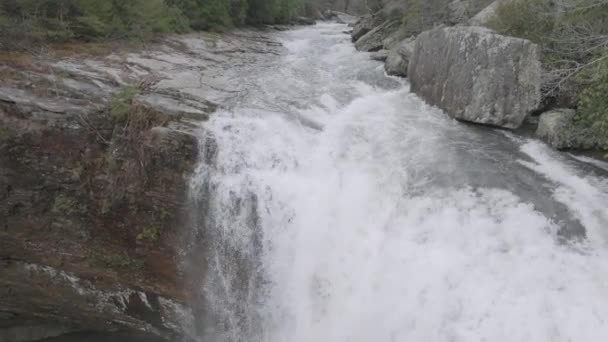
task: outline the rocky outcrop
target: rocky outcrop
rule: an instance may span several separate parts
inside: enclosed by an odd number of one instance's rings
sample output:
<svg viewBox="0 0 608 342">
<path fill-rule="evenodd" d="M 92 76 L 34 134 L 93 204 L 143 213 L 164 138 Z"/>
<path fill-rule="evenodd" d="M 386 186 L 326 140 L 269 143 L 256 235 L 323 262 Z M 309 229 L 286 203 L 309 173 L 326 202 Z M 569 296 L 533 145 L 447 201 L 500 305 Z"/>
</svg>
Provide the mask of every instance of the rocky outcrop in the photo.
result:
<svg viewBox="0 0 608 342">
<path fill-rule="evenodd" d="M 538 126 L 536 133 L 536 136 L 545 141 L 553 147 L 557 149 L 564 149 L 573 147 L 573 142 L 572 121 L 575 115 L 575 111 L 571 109 L 556 109 L 544 113 L 540 115 Z"/>
<path fill-rule="evenodd" d="M 391 50 L 401 43 L 404 40 L 413 36 L 412 35 L 407 29 L 402 26 L 401 26 L 386 38 L 383 41 L 383 48 L 387 50 Z"/>
<path fill-rule="evenodd" d="M 385 70 L 388 75 L 407 77 L 407 73 L 410 59 L 414 51 L 415 43 L 415 39 L 411 38 L 402 41 L 401 43 L 389 51 L 386 61 L 385 66 Z"/>
<path fill-rule="evenodd" d="M 204 122 L 220 104 L 239 94 L 239 89 L 231 88 L 226 80 L 241 77 L 240 67 L 277 52 L 280 45 L 256 31 L 236 30 L 225 34 L 192 34 L 168 39 L 143 51 L 133 52 L 126 48 L 113 49 L 86 56 L 60 51 L 62 58 L 23 56 L 0 65 L 0 264 L 0 341 L 29 341 L 69 333 L 91 331 L 141 337 L 146 341 L 190 341 L 197 337 L 191 322 L 196 321 L 196 312 L 188 304 L 197 302 L 201 278 L 187 277 L 192 266 L 200 275 L 205 269 L 188 260 L 196 255 L 197 261 L 204 257 L 203 241 L 194 236 L 187 223 L 189 178 L 201 154 L 204 159 L 214 145 L 211 136 L 200 141 Z M 99 48 L 82 45 L 77 51 Z"/>
<path fill-rule="evenodd" d="M 409 64 L 408 71 L 412 90 L 428 102 L 441 108 L 454 118 L 465 121 L 514 129 L 519 127 L 529 113 L 537 109 L 541 98 L 541 69 L 538 46 L 527 40 L 502 36 L 487 29 L 476 27 L 440 28 L 422 33 L 416 40 L 415 48 Z"/>
<path fill-rule="evenodd" d="M 389 54 L 389 51 L 387 50 L 380 50 L 370 54 L 370 59 L 383 62 L 386 61 L 387 58 Z"/>
<path fill-rule="evenodd" d="M 170 339 L 187 337 L 188 333 L 182 329 L 178 316 L 172 318 L 162 303 L 180 307 L 188 299 L 181 287 L 177 243 L 180 236 L 180 212 L 185 203 L 188 176 L 198 157 L 198 141 L 179 121 L 154 109 L 128 101 L 124 117 L 114 118 L 110 111 L 76 104 L 65 98 L 60 100 L 36 95 L 25 89 L 1 88 L 0 119 L 10 132 L 0 145 L 0 213 L 3 229 L 0 233 L 0 266 L 3 275 L 0 280 L 0 311 L 10 313 L 19 318 L 17 326 L 41 321 L 48 325 L 66 326 L 74 330 L 95 330 L 99 331 L 130 330 Z"/>
<path fill-rule="evenodd" d="M 400 20 L 388 20 L 376 27 L 364 35 L 355 42 L 355 46 L 358 50 L 363 51 L 369 51 L 367 52 L 377 51 L 383 48 L 383 43 L 386 38 L 390 36 L 393 32 L 397 31 L 400 25 Z"/>
<path fill-rule="evenodd" d="M 141 337 L 158 341 L 177 339 L 185 341 L 195 341 L 193 326 L 194 315 L 188 307 L 172 299 L 139 289 L 125 287 L 121 284 L 101 284 L 95 279 L 83 279 L 70 272 L 62 271 L 56 268 L 9 259 L 2 261 L 3 278 L 0 282 L 0 298 L 2 298 L 2 310 L 11 314 L 10 320 L 1 320 L 4 327 L 0 327 L 0 340 L 13 342 L 32 341 L 82 331 L 122 332 L 129 337 Z M 58 319 L 58 315 L 65 315 Z"/>
<path fill-rule="evenodd" d="M 362 17 L 355 23 L 352 30 L 351 35 L 353 42 L 357 41 L 366 34 L 382 24 L 385 20 L 384 16 L 379 13 L 374 14 L 369 14 Z"/>
</svg>

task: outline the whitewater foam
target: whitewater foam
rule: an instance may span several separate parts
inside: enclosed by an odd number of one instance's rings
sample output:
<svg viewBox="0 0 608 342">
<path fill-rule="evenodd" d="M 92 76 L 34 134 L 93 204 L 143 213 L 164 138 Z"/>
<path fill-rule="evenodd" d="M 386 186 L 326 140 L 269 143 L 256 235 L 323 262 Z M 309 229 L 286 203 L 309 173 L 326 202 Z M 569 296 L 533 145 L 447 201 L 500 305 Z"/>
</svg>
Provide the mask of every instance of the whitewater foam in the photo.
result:
<svg viewBox="0 0 608 342">
<path fill-rule="evenodd" d="M 313 341 L 603 341 L 608 335 L 608 257 L 605 244 L 608 192 L 604 181 L 551 154 L 542 144 L 524 139 L 512 139 L 501 132 L 457 123 L 412 95 L 406 82 L 385 76 L 378 63 L 370 60 L 366 54 L 356 52 L 339 24 L 323 24 L 278 34 L 286 53 L 268 68 L 255 71 L 254 90 L 236 106 L 216 114 L 207 125 L 218 146 L 215 165 L 202 165 L 194 183 L 208 185 L 210 208 L 207 226 L 215 240 L 204 292 L 219 325 L 211 338 L 220 341 L 308 342 Z M 585 227 L 586 237 L 564 241 L 559 236 L 565 225 L 574 221 Z M 314 121 L 316 128 L 301 123 Z"/>
</svg>

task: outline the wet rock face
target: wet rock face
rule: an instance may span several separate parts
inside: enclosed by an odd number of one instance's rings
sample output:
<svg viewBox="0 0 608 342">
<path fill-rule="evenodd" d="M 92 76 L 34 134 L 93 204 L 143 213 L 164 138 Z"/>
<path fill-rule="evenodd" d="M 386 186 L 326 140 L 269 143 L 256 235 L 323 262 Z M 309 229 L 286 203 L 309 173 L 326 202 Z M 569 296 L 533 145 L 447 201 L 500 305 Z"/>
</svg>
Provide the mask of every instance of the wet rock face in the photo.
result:
<svg viewBox="0 0 608 342">
<path fill-rule="evenodd" d="M 395 31 L 386 38 L 383 41 L 383 48 L 387 50 L 391 50 L 397 47 L 400 43 L 406 39 L 410 38 L 412 36 L 411 32 L 407 29 L 405 27 L 401 26 L 398 30 Z"/>
<path fill-rule="evenodd" d="M 160 307 L 153 307 L 157 316 L 136 315 L 132 309 L 133 298 L 122 299 L 121 294 L 141 292 L 155 298 L 160 296 L 179 303 L 187 300 L 181 284 L 176 243 L 180 236 L 180 212 L 185 203 L 188 176 L 198 157 L 198 142 L 195 136 L 169 127 L 170 118 L 150 108 L 133 106 L 127 120 L 115 122 L 105 111 L 89 112 L 84 108 L 73 112 L 71 108 L 54 107 L 53 112 L 33 99 L 27 103 L 0 102 L 0 118 L 7 127 L 8 135 L 0 145 L 0 183 L 1 193 L 0 268 L 0 311 L 16 314 L 28 320 L 42 317 L 45 324 L 67 324 L 75 330 L 86 328 L 93 330 L 136 329 L 158 336 L 173 337 L 182 336 L 181 331 L 165 327 L 163 322 L 173 322 L 173 327 L 179 327 L 180 323 L 160 314 Z M 7 328 L 14 332 L 22 323 L 16 322 L 16 326 Z"/>
<path fill-rule="evenodd" d="M 541 67 L 538 46 L 527 40 L 502 36 L 482 27 L 451 27 L 431 30 L 423 33 L 417 38 L 413 54 L 410 60 L 408 70 L 412 90 L 428 102 L 441 108 L 454 118 L 465 121 L 513 129 L 519 127 L 527 116 L 539 106 L 541 98 Z"/>
<path fill-rule="evenodd" d="M 139 336 L 160 340 L 181 339 L 186 341 L 193 340 L 191 327 L 193 319 L 191 309 L 168 298 L 144 291 L 125 287 L 121 284 L 95 284 L 96 280 L 85 280 L 71 273 L 47 266 L 36 265 L 14 260 L 4 260 L 2 264 L 4 277 L 0 291 L 3 311 L 10 310 L 12 318 L 0 324 L 0 340 L 19 342 L 54 337 L 81 331 L 100 331 L 115 332 L 122 331 L 124 335 Z M 65 321 L 55 320 L 61 314 Z"/>
<path fill-rule="evenodd" d="M 354 25 L 352 30 L 351 35 L 353 42 L 357 41 L 366 34 L 374 29 L 378 26 L 382 24 L 385 20 L 384 16 L 380 12 L 375 14 L 369 14 L 362 17 Z"/>
<path fill-rule="evenodd" d="M 415 39 L 411 38 L 403 41 L 394 48 L 389 51 L 386 61 L 385 65 L 385 69 L 388 75 L 392 75 L 396 76 L 407 77 L 407 74 L 409 63 L 410 58 L 413 53 L 415 44 Z"/>
<path fill-rule="evenodd" d="M 165 340 L 190 340 L 192 336 L 192 310 L 187 306 L 197 294 L 199 280 L 187 276 L 188 257 L 203 258 L 202 243 L 184 243 L 190 236 L 188 221 L 190 177 L 199 159 L 210 160 L 201 146 L 213 145 L 212 137 L 199 141 L 206 120 L 220 103 L 224 104 L 239 96 L 239 83 L 230 80 L 242 78 L 238 68 L 277 53 L 281 46 L 264 33 L 251 30 L 236 30 L 222 35 L 210 33 L 172 37 L 143 51 L 120 50 L 96 57 L 70 56 L 61 58 L 41 57 L 29 65 L 0 63 L 0 254 L 0 340 L 32 340 L 83 331 L 114 332 Z"/>
<path fill-rule="evenodd" d="M 400 25 L 400 20 L 387 20 L 379 26 L 373 29 L 364 35 L 356 41 L 355 46 L 357 50 L 370 52 L 374 51 L 378 51 L 382 49 L 384 40 L 388 37 L 394 32 L 397 31 Z"/>
</svg>

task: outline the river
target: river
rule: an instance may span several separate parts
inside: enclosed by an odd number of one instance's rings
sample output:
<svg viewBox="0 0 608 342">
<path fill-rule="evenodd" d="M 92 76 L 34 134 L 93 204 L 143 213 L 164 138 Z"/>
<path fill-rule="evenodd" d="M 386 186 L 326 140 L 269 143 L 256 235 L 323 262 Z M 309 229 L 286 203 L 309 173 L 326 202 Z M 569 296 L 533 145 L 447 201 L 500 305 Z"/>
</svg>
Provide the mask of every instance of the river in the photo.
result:
<svg viewBox="0 0 608 342">
<path fill-rule="evenodd" d="M 604 341 L 608 336 L 608 167 L 600 162 L 553 151 L 539 141 L 502 130 L 459 123 L 411 94 L 406 80 L 386 76 L 381 63 L 370 60 L 368 54 L 355 51 L 343 24 L 325 23 L 270 35 L 284 46 L 279 55 L 239 68 L 239 94 L 207 122 L 204 141 L 205 152 L 192 182 L 191 197 L 207 203 L 197 228 L 204 229 L 210 250 L 200 267 L 208 270 L 201 293 L 207 309 L 201 332 L 209 341 L 289 342 L 452 341 Z"/>
</svg>

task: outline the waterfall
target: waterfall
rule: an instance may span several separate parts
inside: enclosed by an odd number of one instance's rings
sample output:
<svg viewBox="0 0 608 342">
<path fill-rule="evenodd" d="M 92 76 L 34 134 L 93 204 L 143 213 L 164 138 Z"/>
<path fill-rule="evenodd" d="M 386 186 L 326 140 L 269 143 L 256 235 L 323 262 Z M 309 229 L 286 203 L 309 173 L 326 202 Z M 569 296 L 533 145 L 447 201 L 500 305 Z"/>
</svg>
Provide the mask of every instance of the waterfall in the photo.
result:
<svg viewBox="0 0 608 342">
<path fill-rule="evenodd" d="M 268 63 L 247 65 L 241 76 L 248 93 L 215 114 L 201 132 L 201 162 L 192 180 L 193 230 L 204 248 L 194 266 L 200 268 L 200 333 L 204 341 L 293 342 L 328 341 L 599 341 L 608 336 L 608 252 L 606 248 L 608 223 L 606 170 L 553 151 L 538 142 L 503 131 L 460 124 L 410 93 L 407 81 L 385 76 L 381 65 L 353 49 L 343 25 L 326 23 L 270 35 L 285 46 L 281 55 L 269 57 Z"/>
</svg>

